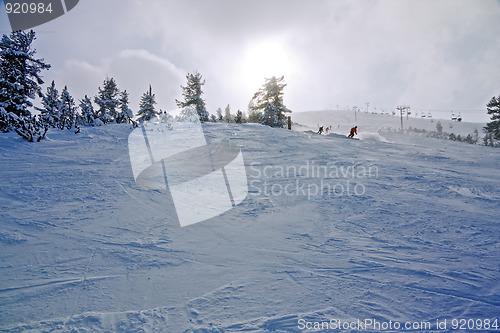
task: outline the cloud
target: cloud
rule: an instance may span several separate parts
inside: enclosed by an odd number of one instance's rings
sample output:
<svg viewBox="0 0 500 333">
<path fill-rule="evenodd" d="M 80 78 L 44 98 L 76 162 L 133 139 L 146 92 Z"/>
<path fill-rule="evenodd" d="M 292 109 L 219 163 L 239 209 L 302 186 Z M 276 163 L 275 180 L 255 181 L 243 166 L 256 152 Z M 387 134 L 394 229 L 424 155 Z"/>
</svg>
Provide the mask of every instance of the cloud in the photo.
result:
<svg viewBox="0 0 500 333">
<path fill-rule="evenodd" d="M 500 53 L 500 39 L 497 35 L 500 30 L 500 4 L 497 0 L 471 1 L 467 0 L 417 1 L 385 0 L 336 1 L 324 0 L 252 0 L 181 0 L 111 0 L 107 1 L 87 0 L 62 18 L 43 26 L 52 33 L 39 33 L 40 53 L 60 74 L 62 82 L 83 91 L 83 84 L 94 84 L 86 89 L 96 91 L 106 75 L 115 77 L 120 88 L 131 92 L 132 108 L 136 109 L 139 98 L 151 82 L 161 108 L 171 108 L 174 99 L 181 97 L 179 85 L 185 83 L 185 74 L 198 70 L 206 80 L 204 90 L 209 112 L 231 103 L 232 110 L 245 109 L 252 95 L 259 87 L 242 67 L 249 63 L 248 54 L 263 42 L 276 45 L 267 51 L 278 50 L 294 70 L 286 75 L 285 101 L 288 107 L 297 111 L 320 109 L 333 105 L 348 106 L 369 104 L 380 108 L 393 108 L 400 103 L 430 109 L 481 109 L 500 88 L 496 79 L 500 74 L 497 58 Z M 84 77 L 83 63 L 89 65 L 89 78 Z M 96 87 L 95 82 L 98 75 L 102 75 Z"/>
<path fill-rule="evenodd" d="M 498 2 L 486 1 L 473 5 L 466 1 L 442 1 L 438 2 L 422 1 L 372 1 L 343 6 L 339 15 L 310 30 L 297 30 L 297 51 L 304 50 L 302 57 L 306 59 L 300 81 L 307 85 L 315 100 L 341 104 L 351 104 L 369 102 L 386 107 L 392 107 L 400 103 L 442 108 L 478 107 L 484 96 L 472 86 L 480 85 L 486 91 L 494 86 L 491 80 L 499 71 L 498 66 L 490 69 L 490 79 L 484 81 L 483 69 L 485 62 L 480 59 L 489 58 L 498 50 L 499 38 L 492 35 L 492 25 L 500 28 L 493 18 L 491 12 L 500 14 Z M 306 102 L 319 108 L 320 104 L 310 100 L 300 104 L 302 108 L 307 108 Z M 484 16 L 485 21 L 477 20 Z M 490 38 L 487 42 L 485 34 Z"/>
<path fill-rule="evenodd" d="M 176 109 L 175 98 L 181 98 L 181 90 L 180 85 L 184 83 L 185 72 L 174 65 L 167 59 L 155 55 L 146 50 L 123 50 L 111 58 L 102 60 L 97 66 L 84 61 L 73 59 L 67 60 L 60 69 L 47 73 L 45 80 L 48 85 L 54 79 L 57 86 L 67 85 L 70 92 L 77 101 L 85 95 L 92 97 L 98 93 L 98 87 L 102 87 L 103 81 L 108 77 L 114 78 L 120 90 L 127 90 L 130 95 L 130 107 L 133 111 L 137 112 L 141 95 L 148 90 L 150 84 L 156 96 L 157 107 L 166 110 Z"/>
<path fill-rule="evenodd" d="M 51 70 L 43 73 L 45 82 L 48 86 L 54 80 L 59 91 L 61 91 L 66 86 L 78 105 L 78 100 L 82 98 L 86 95 L 90 97 L 94 96 L 97 92 L 97 88 L 102 82 L 105 76 L 106 71 L 101 67 L 92 65 L 89 63 L 81 60 L 69 59 L 64 62 L 61 68 Z"/>
<path fill-rule="evenodd" d="M 119 85 L 123 89 L 127 89 L 131 95 L 131 107 L 134 111 L 138 110 L 139 99 L 142 94 L 148 90 L 150 84 L 156 96 L 157 107 L 166 110 L 176 109 L 175 99 L 181 99 L 181 90 L 180 85 L 185 83 L 185 72 L 178 68 L 167 59 L 158 56 L 151 53 L 146 50 L 124 50 L 109 62 L 109 72 L 110 76 L 114 77 Z"/>
</svg>

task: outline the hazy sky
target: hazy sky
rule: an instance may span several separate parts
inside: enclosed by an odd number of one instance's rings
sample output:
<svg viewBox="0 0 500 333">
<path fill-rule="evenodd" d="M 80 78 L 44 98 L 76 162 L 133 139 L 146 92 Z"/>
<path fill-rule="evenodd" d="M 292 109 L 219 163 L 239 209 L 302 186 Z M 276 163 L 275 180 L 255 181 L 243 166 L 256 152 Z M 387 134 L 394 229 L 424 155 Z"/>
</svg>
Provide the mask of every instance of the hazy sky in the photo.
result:
<svg viewBox="0 0 500 333">
<path fill-rule="evenodd" d="M 136 113 L 140 97 L 151 84 L 158 101 L 158 108 L 170 110 L 175 108 L 175 99 L 181 99 L 180 85 L 185 83 L 185 74 L 199 71 L 207 81 L 204 90 L 208 112 L 215 113 L 216 108 L 230 104 L 234 114 L 238 108 L 246 112 L 249 100 L 264 82 L 265 77 L 284 75 L 288 85 L 285 89 L 285 104 L 294 111 L 319 110 L 329 108 L 358 106 L 365 110 L 368 101 L 370 110 L 392 110 L 399 104 L 409 105 L 415 110 L 477 110 L 462 113 L 467 120 L 486 120 L 485 104 L 494 96 L 500 94 L 500 0 L 495 0 L 261 0 L 81 0 L 75 8 L 63 16 L 36 28 L 38 54 L 54 67 L 43 74 L 48 84 L 53 78 L 60 89 L 66 84 L 76 100 L 87 94 L 93 97 L 106 77 L 114 77 L 120 89 L 130 91 L 131 107 Z M 11 30 L 3 8 L 0 12 L 0 32 L 7 35 Z"/>
</svg>

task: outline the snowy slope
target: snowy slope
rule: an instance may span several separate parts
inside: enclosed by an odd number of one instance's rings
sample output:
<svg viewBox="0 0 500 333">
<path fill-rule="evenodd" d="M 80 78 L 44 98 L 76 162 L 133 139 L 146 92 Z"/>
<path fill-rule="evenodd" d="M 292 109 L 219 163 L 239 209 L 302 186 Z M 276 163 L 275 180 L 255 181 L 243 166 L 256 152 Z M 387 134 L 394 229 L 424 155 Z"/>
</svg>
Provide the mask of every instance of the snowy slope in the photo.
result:
<svg viewBox="0 0 500 333">
<path fill-rule="evenodd" d="M 359 134 L 361 138 L 371 136 L 381 130 L 387 131 L 388 129 L 399 130 L 401 126 L 401 119 L 399 114 L 395 116 L 387 114 L 375 114 L 363 112 L 357 112 L 355 117 L 354 111 L 332 110 L 328 111 L 318 111 L 300 112 L 292 113 L 292 121 L 298 123 L 317 132 L 319 126 L 329 127 L 331 124 L 333 133 L 348 135 L 351 127 L 357 125 L 359 130 Z M 423 118 L 413 114 L 409 117 L 403 116 L 403 128 L 406 129 L 410 128 L 431 131 L 436 131 L 436 123 L 440 122 L 444 132 L 465 136 L 473 133 L 476 128 L 480 136 L 484 134 L 482 128 L 486 125 L 482 123 L 473 123 L 465 121 L 459 122 L 445 119 Z"/>
<path fill-rule="evenodd" d="M 275 129 L 253 124 L 208 124 L 205 131 L 209 140 L 231 140 L 242 147 L 251 192 L 242 204 L 218 217 L 181 229 L 167 191 L 141 189 L 134 183 L 126 141 L 131 129 L 123 124 L 84 129 L 78 134 L 50 130 L 47 140 L 35 145 L 23 141 L 15 134 L 0 134 L 0 215 L 0 332 L 151 332 L 299 332 L 299 321 L 375 319 L 379 321 L 430 321 L 458 318 L 500 318 L 500 256 L 498 215 L 500 211 L 500 149 L 420 137 L 384 133 L 381 140 L 350 140 L 340 136 L 320 136 L 304 132 Z"/>
</svg>

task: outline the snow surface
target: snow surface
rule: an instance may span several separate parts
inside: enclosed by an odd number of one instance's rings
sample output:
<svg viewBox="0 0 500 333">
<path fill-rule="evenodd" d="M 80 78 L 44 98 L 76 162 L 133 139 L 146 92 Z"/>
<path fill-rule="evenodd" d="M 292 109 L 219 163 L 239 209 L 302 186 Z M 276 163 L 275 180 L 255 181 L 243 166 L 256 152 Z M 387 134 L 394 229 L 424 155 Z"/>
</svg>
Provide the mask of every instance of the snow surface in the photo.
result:
<svg viewBox="0 0 500 333">
<path fill-rule="evenodd" d="M 416 136 L 382 133 L 372 139 L 350 140 L 341 135 L 320 136 L 309 132 L 276 129 L 254 124 L 205 124 L 207 140 L 229 140 L 241 146 L 247 170 L 250 193 L 240 205 L 222 215 L 181 229 L 168 191 L 142 189 L 135 184 L 128 154 L 127 139 L 132 129 L 126 124 L 83 129 L 76 135 L 70 131 L 49 130 L 46 140 L 34 145 L 24 141 L 15 134 L 0 134 L 0 203 L 1 215 L 0 242 L 0 332 L 299 332 L 298 320 L 315 321 L 373 319 L 381 321 L 434 321 L 455 318 L 500 318 L 500 225 L 497 218 L 500 212 L 500 149 Z"/>
</svg>

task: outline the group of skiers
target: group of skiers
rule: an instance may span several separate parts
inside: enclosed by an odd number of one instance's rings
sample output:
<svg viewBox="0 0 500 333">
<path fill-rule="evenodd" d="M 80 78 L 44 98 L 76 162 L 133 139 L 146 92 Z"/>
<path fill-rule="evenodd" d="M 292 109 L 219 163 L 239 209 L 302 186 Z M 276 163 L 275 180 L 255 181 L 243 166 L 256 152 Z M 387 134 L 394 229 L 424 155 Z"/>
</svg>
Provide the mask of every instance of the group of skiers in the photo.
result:
<svg viewBox="0 0 500 333">
<path fill-rule="evenodd" d="M 320 126 L 318 131 L 317 134 L 322 134 L 324 131 L 326 135 L 327 134 L 328 134 L 332 127 L 331 125 L 325 129 L 324 128 L 323 126 Z M 349 138 L 353 138 L 355 134 L 356 136 L 357 134 L 357 126 L 355 126 L 350 129 L 350 132 L 348 136 Z"/>
<path fill-rule="evenodd" d="M 322 134 L 324 131 L 326 135 L 327 134 L 328 134 L 332 127 L 331 124 L 328 128 L 327 126 L 325 130 L 323 126 L 320 126 L 318 131 L 317 134 Z"/>
</svg>

